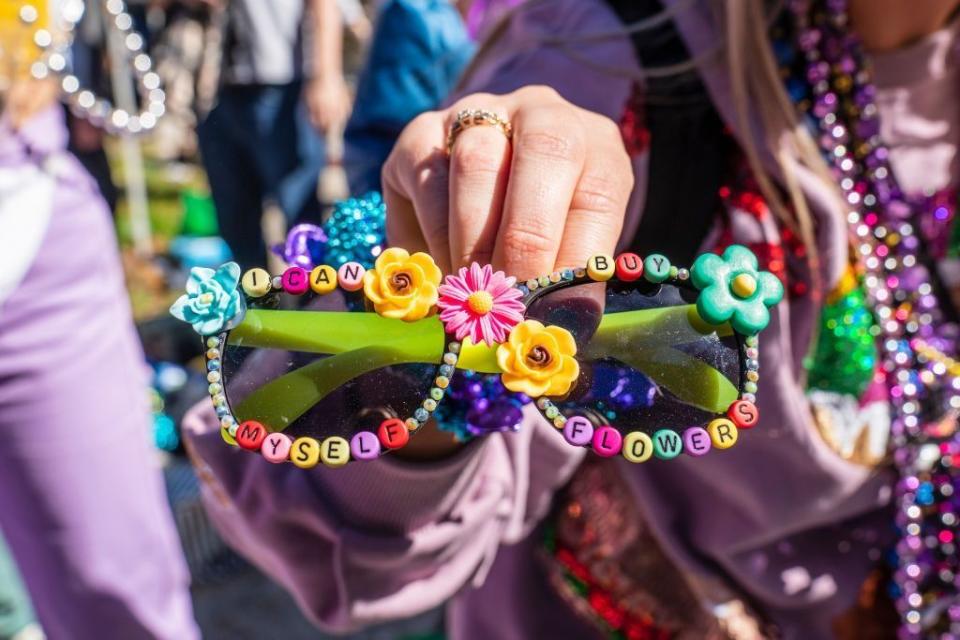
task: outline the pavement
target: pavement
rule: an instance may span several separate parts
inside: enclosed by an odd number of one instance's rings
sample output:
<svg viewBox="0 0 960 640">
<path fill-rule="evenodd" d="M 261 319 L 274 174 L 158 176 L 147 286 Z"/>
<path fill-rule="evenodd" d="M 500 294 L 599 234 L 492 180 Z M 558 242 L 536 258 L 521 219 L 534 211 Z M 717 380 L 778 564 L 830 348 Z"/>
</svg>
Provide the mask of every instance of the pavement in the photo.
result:
<svg viewBox="0 0 960 640">
<path fill-rule="evenodd" d="M 442 610 L 434 610 L 413 618 L 371 628 L 354 634 L 330 635 L 314 627 L 303 615 L 290 595 L 281 587 L 229 548 L 220 537 L 205 514 L 200 499 L 198 482 L 189 463 L 183 457 L 170 457 L 164 469 L 168 494 L 192 578 L 192 591 L 195 617 L 206 640 L 331 640 L 335 638 L 354 640 L 442 640 Z"/>
</svg>

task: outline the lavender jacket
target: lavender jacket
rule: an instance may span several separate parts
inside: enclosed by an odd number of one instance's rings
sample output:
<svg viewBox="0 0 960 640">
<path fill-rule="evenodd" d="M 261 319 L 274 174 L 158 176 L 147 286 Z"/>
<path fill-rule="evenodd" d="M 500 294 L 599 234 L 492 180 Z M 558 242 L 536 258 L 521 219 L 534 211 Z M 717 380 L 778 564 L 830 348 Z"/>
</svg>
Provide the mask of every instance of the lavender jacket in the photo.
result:
<svg viewBox="0 0 960 640">
<path fill-rule="evenodd" d="M 306 472 L 289 465 L 275 465 L 223 445 L 211 410 L 197 409 L 186 421 L 187 436 L 204 476 L 209 511 L 228 541 L 289 589 L 310 618 L 323 627 L 343 630 L 410 615 L 448 601 L 448 634 L 453 639 L 595 637 L 570 611 L 556 603 L 534 563 L 531 531 L 546 514 L 553 495 L 576 468 L 584 453 L 565 444 L 552 427 L 530 414 L 518 434 L 498 434 L 473 443 L 454 458 L 433 464 L 412 464 L 394 459 Z M 819 310 L 808 299 L 783 302 L 762 339 L 760 407 L 763 423 L 723 454 L 636 465 L 620 460 L 623 475 L 668 554 L 700 583 L 709 604 L 730 598 L 729 584 L 750 596 L 783 628 L 786 638 L 828 638 L 830 619 L 854 603 L 857 588 L 874 562 L 867 556 L 874 530 L 841 524 L 874 511 L 890 497 L 890 476 L 843 461 L 817 436 L 801 384 L 802 361 Z M 528 84 L 551 85 L 570 101 L 615 119 L 620 117 L 635 77 L 642 76 L 631 44 L 625 36 L 561 47 L 538 45 L 539 36 L 548 34 L 561 41 L 585 34 L 617 32 L 621 23 L 601 0 L 557 0 L 527 11 L 474 71 L 463 91 L 507 92 Z M 800 174 L 800 181 L 817 212 L 825 283 L 836 283 L 847 258 L 841 216 L 826 209 L 829 198 L 809 175 Z M 667 0 L 665 6 L 678 5 L 676 22 L 694 57 L 715 45 L 718 35 L 706 5 Z M 737 135 L 728 80 L 720 58 L 705 63 L 704 79 L 718 109 Z M 646 157 L 636 159 L 637 186 L 623 235 L 630 239 L 636 228 L 645 191 Z M 737 242 L 776 241 L 774 225 L 743 221 L 734 229 Z"/>
</svg>

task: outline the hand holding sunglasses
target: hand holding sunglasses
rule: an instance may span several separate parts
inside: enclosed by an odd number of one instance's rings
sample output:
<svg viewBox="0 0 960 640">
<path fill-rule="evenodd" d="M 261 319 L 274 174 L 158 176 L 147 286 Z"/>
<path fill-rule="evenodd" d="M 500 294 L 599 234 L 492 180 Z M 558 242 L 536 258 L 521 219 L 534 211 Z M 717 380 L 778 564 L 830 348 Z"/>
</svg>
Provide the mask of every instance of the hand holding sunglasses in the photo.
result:
<svg viewBox="0 0 960 640">
<path fill-rule="evenodd" d="M 593 256 L 584 267 L 567 269 L 522 282 L 478 263 L 445 277 L 429 255 L 391 247 L 380 254 L 372 270 L 352 261 L 341 266 L 291 267 L 276 277 L 259 268 L 242 273 L 234 262 L 215 270 L 195 268 L 171 312 L 204 336 L 210 393 L 226 443 L 259 453 L 273 463 L 290 462 L 299 467 L 339 467 L 353 460 L 370 460 L 402 446 L 433 417 L 459 369 L 499 378 L 505 390 L 529 399 L 567 442 L 607 457 L 620 455 L 632 462 L 700 455 L 735 445 L 740 430 L 757 425 L 758 334 L 769 322 L 769 308 L 782 300 L 783 288 L 776 276 L 759 270 L 756 257 L 745 247 L 733 245 L 721 255 L 701 254 L 689 270 L 672 265 L 664 255 Z M 366 311 L 338 311 L 350 302 Z"/>
</svg>

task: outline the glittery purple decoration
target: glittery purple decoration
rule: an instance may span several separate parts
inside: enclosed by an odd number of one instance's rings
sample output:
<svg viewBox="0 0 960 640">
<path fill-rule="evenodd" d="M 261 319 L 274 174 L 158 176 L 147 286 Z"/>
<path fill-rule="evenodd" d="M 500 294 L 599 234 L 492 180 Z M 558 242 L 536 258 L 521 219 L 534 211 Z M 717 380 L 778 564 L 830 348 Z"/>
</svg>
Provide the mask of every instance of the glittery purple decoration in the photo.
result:
<svg viewBox="0 0 960 640">
<path fill-rule="evenodd" d="M 627 411 L 640 407 L 649 407 L 653 405 L 659 388 L 645 375 L 631 368 L 603 363 L 596 363 L 593 368 L 593 383 L 590 391 L 585 395 L 584 402 L 600 401 L 614 411 Z"/>
<path fill-rule="evenodd" d="M 309 270 L 322 263 L 324 246 L 327 241 L 327 235 L 320 226 L 308 223 L 303 223 L 295 226 L 289 230 L 285 244 L 273 247 L 274 253 L 281 257 L 287 264 L 298 266 Z"/>
<path fill-rule="evenodd" d="M 492 433 L 518 430 L 522 420 L 522 407 L 532 401 L 525 395 L 510 392 L 504 388 L 498 376 L 481 374 L 473 372 L 458 372 L 451 380 L 444 402 L 440 404 L 434 415 L 441 430 L 454 433 L 458 439 L 463 440 Z"/>
<path fill-rule="evenodd" d="M 466 428 L 471 435 L 480 436 L 495 432 L 516 431 L 519 427 L 523 417 L 522 411 L 519 406 L 508 399 L 496 398 L 492 400 L 482 398 L 475 401 L 466 414 Z"/>
</svg>

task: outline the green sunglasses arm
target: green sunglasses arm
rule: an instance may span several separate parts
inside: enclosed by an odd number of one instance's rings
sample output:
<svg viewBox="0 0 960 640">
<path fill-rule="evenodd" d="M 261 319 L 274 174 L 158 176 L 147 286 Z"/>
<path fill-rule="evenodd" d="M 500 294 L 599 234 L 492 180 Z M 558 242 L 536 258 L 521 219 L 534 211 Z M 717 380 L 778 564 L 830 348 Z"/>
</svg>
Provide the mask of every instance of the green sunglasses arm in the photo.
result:
<svg viewBox="0 0 960 640">
<path fill-rule="evenodd" d="M 331 355 L 284 375 L 261 386 L 246 397 L 234 408 L 236 414 L 259 421 L 274 430 L 283 429 L 340 386 L 366 373 L 391 365 L 420 363 L 439 364 L 442 358 L 445 338 L 442 324 L 436 316 L 412 323 L 389 319 L 372 313 L 302 311 L 249 310 L 242 323 L 229 333 L 229 343 L 236 346 L 296 351 Z M 465 344 L 457 366 L 485 373 L 498 373 L 494 346 Z"/>
<path fill-rule="evenodd" d="M 607 314 L 603 316 L 598 330 L 583 351 L 585 357 L 594 361 L 610 356 L 648 377 L 659 386 L 668 390 L 684 403 L 712 413 L 723 413 L 739 396 L 739 390 L 719 371 L 700 360 L 674 347 L 696 341 L 704 335 L 716 332 L 719 337 L 728 337 L 734 333 L 729 324 L 715 326 L 705 323 L 696 312 L 695 304 Z"/>
</svg>

